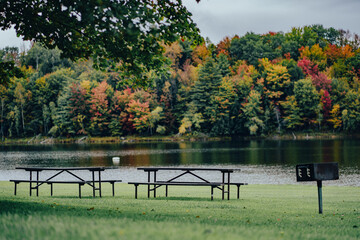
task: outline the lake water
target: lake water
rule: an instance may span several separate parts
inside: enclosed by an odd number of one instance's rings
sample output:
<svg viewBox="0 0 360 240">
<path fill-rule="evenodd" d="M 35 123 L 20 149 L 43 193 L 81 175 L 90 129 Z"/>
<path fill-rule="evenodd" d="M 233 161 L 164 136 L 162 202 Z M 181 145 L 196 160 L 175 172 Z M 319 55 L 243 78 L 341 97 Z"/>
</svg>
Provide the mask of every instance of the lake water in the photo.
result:
<svg viewBox="0 0 360 240">
<path fill-rule="evenodd" d="M 245 141 L 197 142 L 174 142 L 140 143 L 98 144 L 67 144 L 45 145 L 0 145 L 0 181 L 23 176 L 25 172 L 14 169 L 18 167 L 30 166 L 55 167 L 107 166 L 115 168 L 105 171 L 104 176 L 111 178 L 115 177 L 121 179 L 125 182 L 129 181 L 146 180 L 145 173 L 138 171 L 135 167 L 146 166 L 184 166 L 229 167 L 240 168 L 242 172 L 233 174 L 233 180 L 245 182 L 252 184 L 296 184 L 295 165 L 301 163 L 339 162 L 340 179 L 336 181 L 328 181 L 324 184 L 335 185 L 343 185 L 360 186 L 360 140 L 289 140 L 283 141 L 263 140 Z M 120 157 L 120 164 L 112 161 L 112 157 Z"/>
</svg>

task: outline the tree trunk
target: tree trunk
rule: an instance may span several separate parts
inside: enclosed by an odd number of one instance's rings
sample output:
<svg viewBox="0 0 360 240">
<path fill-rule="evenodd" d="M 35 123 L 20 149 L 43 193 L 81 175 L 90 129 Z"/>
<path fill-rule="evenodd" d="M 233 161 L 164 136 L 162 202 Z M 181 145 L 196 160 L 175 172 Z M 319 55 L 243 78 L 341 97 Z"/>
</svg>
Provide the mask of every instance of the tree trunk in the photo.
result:
<svg viewBox="0 0 360 240">
<path fill-rule="evenodd" d="M 2 97 L 1 102 L 1 120 L 0 118 L 1 126 L 0 130 L 1 132 L 1 138 L 3 142 L 4 139 L 4 135 L 3 124 L 3 120 L 4 104 L 4 100 Z"/>
<path fill-rule="evenodd" d="M 25 134 L 25 130 L 24 119 L 23 106 L 21 103 L 21 110 L 22 120 L 23 134 Z"/>
</svg>

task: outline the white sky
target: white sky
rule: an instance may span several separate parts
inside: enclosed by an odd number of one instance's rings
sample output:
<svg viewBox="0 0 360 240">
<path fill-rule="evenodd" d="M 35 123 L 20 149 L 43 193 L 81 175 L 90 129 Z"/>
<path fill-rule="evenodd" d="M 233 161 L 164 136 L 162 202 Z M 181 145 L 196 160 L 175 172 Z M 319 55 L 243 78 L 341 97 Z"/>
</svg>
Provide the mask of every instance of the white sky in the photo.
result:
<svg viewBox="0 0 360 240">
<path fill-rule="evenodd" d="M 17 37 L 16 34 L 15 30 L 11 29 L 12 30 L 1 31 L 0 29 L 0 49 L 5 48 L 3 47 L 9 46 L 14 47 L 12 46 L 18 47 L 21 51 L 24 47 L 26 49 L 30 48 L 30 42 L 28 41 L 24 42 L 22 39 Z"/>
<path fill-rule="evenodd" d="M 302 27 L 306 25 L 321 24 L 326 28 L 333 27 L 336 29 L 350 30 L 350 32 L 360 34 L 360 0 L 203 0 L 198 4 L 193 0 L 183 0 L 184 4 L 193 15 L 193 20 L 197 23 L 203 37 L 209 37 L 213 43 L 217 43 L 227 36 L 231 37 L 236 34 L 242 36 L 248 32 L 253 32 L 259 34 L 263 34 L 272 31 L 276 32 L 280 31 L 287 32 L 291 31 L 291 27 Z"/>
<path fill-rule="evenodd" d="M 262 34 L 271 31 L 277 32 L 278 31 L 289 32 L 292 27 L 302 27 L 306 25 L 321 24 L 326 28 L 331 27 L 338 29 L 350 30 L 353 33 L 360 34 L 360 0 L 202 0 L 199 4 L 194 0 L 183 0 L 184 4 L 193 15 L 193 19 L 197 23 L 203 37 L 209 37 L 212 42 L 216 44 L 227 36 L 231 37 L 236 34 L 242 36 L 247 32 L 252 32 Z M 0 49 L 9 46 L 15 46 L 21 48 L 23 45 L 21 38 L 17 38 L 14 31 L 0 31 Z M 25 45 L 28 47 L 29 43 Z"/>
</svg>

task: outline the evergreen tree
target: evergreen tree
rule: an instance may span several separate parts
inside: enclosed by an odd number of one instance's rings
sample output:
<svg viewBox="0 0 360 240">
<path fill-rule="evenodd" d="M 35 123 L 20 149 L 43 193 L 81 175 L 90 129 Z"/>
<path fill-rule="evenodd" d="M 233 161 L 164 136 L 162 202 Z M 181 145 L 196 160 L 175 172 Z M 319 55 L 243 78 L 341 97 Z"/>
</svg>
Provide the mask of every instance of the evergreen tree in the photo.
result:
<svg viewBox="0 0 360 240">
<path fill-rule="evenodd" d="M 245 127 L 247 127 L 249 131 L 250 135 L 255 135 L 261 133 L 264 127 L 264 123 L 262 119 L 261 119 L 264 112 L 263 108 L 261 106 L 261 97 L 260 93 L 255 90 L 252 90 L 249 95 L 247 99 L 247 102 L 243 104 L 242 111 L 243 112 L 241 117 L 245 119 Z M 259 129 L 260 127 L 260 131 L 258 131 Z"/>
<path fill-rule="evenodd" d="M 213 58 L 208 58 L 204 66 L 200 69 L 199 74 L 199 78 L 194 87 L 192 91 L 191 99 L 193 103 L 194 111 L 203 115 L 204 121 L 202 125 L 204 131 L 209 131 L 211 127 L 211 123 L 210 120 L 214 113 L 215 101 L 214 96 L 218 93 L 221 80 L 221 75 L 219 72 L 218 66 Z"/>
<path fill-rule="evenodd" d="M 53 121 L 54 126 L 50 129 L 49 134 L 53 136 L 64 136 L 69 137 L 74 135 L 75 133 L 72 122 L 69 115 L 69 97 L 70 97 L 68 88 L 66 90 L 62 92 L 57 100 L 57 107 L 54 102 L 50 102 L 49 106 L 51 114 L 51 117 Z"/>
<path fill-rule="evenodd" d="M 231 72 L 230 71 L 230 64 L 228 60 L 227 56 L 221 53 L 218 57 L 217 60 L 217 61 L 219 72 L 220 73 L 222 77 L 229 76 Z"/>
</svg>

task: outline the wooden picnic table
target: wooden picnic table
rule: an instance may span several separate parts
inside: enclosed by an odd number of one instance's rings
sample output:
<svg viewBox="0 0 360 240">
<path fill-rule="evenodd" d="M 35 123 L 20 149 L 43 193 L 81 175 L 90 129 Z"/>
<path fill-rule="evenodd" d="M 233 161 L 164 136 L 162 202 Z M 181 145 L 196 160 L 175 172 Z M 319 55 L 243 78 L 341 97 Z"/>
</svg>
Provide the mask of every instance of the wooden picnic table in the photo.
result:
<svg viewBox="0 0 360 240">
<path fill-rule="evenodd" d="M 221 189 L 223 201 L 226 193 L 228 201 L 230 198 L 230 185 L 236 185 L 238 188 L 238 192 L 237 196 L 239 197 L 240 185 L 247 185 L 247 183 L 239 183 L 231 182 L 231 173 L 238 171 L 241 169 L 229 168 L 224 168 L 186 167 L 141 167 L 137 170 L 142 170 L 148 174 L 147 182 L 129 182 L 129 184 L 134 184 L 135 188 L 135 198 L 137 198 L 137 187 L 140 185 L 147 185 L 148 193 L 148 198 L 150 197 L 150 193 L 152 190 L 155 198 L 156 196 L 156 189 L 159 187 L 164 185 L 166 188 L 166 197 L 168 194 L 168 186 L 181 186 L 179 185 L 188 186 L 211 186 L 211 199 L 213 199 L 213 188 Z M 221 173 L 221 182 L 216 182 L 206 179 L 198 172 L 202 171 L 212 171 Z M 167 180 L 162 180 L 160 182 L 157 178 L 157 171 L 180 171 L 180 173 Z M 178 179 L 185 175 L 191 175 L 199 180 L 195 182 L 185 181 L 178 181 Z M 153 188 L 150 187 L 153 186 Z"/>
<path fill-rule="evenodd" d="M 66 183 L 73 184 L 79 184 L 79 196 L 81 199 L 81 186 L 86 184 L 92 187 L 93 193 L 93 197 L 95 197 L 95 191 L 99 191 L 99 195 L 101 198 L 101 183 L 107 182 L 112 184 L 113 196 L 114 194 L 114 182 L 121 182 L 121 180 L 103 180 L 101 177 L 101 173 L 107 169 L 106 167 L 18 167 L 15 169 L 20 169 L 29 172 L 29 180 L 9 180 L 15 183 L 15 189 L 14 193 L 16 196 L 16 187 L 18 183 L 23 182 L 28 182 L 30 186 L 29 185 L 29 189 L 30 197 L 32 194 L 32 190 L 36 190 L 36 195 L 39 196 L 39 188 L 42 184 L 46 183 L 51 185 L 51 197 L 53 194 L 53 184 L 57 183 L 61 183 L 66 184 Z M 53 180 L 62 173 L 67 173 L 74 177 L 77 180 L 61 180 L 63 181 Z M 91 171 L 91 180 L 86 180 L 79 176 L 78 171 Z M 43 180 L 40 180 L 40 173 L 45 171 L 52 171 L 56 172 L 49 177 Z M 32 176 L 34 172 L 35 176 Z"/>
</svg>

